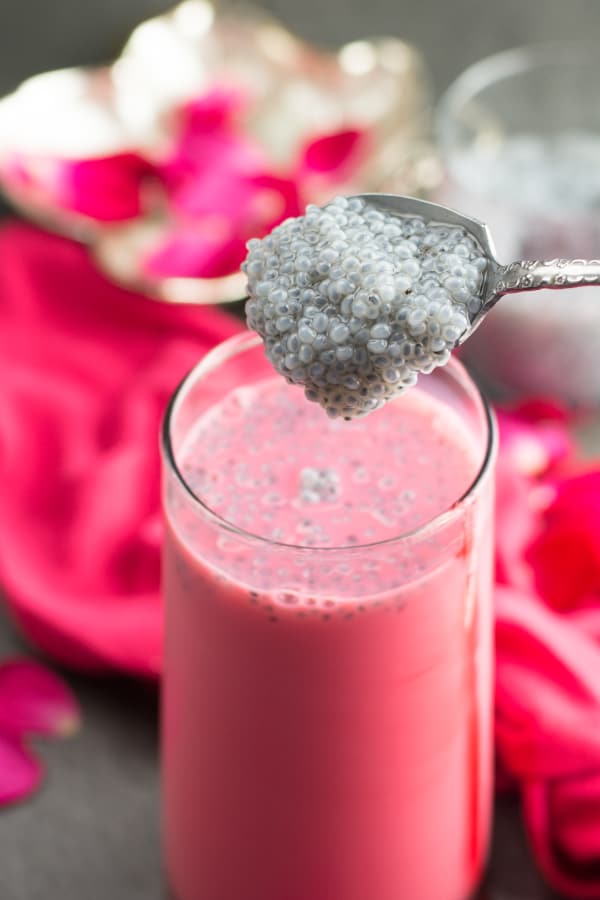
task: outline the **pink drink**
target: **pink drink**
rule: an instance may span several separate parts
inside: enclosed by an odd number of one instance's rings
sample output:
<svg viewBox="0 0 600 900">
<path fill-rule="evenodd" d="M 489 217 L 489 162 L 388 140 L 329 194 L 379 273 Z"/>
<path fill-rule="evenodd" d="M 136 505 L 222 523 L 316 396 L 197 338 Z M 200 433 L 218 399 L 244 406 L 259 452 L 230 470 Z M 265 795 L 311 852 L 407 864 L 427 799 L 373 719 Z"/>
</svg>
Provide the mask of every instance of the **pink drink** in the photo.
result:
<svg viewBox="0 0 600 900">
<path fill-rule="evenodd" d="M 193 498 L 169 466 L 165 477 L 167 524 L 164 575 L 167 616 L 164 740 L 165 847 L 169 878 L 176 900 L 466 900 L 475 886 L 485 860 L 491 799 L 491 485 L 488 423 L 480 399 L 460 367 L 453 363 L 371 416 L 348 423 L 328 420 L 321 409 L 264 367 L 241 388 L 231 389 L 233 369 L 243 356 L 261 358 L 251 335 L 222 347 L 184 385 L 166 423 L 179 475 L 215 516 Z"/>
</svg>

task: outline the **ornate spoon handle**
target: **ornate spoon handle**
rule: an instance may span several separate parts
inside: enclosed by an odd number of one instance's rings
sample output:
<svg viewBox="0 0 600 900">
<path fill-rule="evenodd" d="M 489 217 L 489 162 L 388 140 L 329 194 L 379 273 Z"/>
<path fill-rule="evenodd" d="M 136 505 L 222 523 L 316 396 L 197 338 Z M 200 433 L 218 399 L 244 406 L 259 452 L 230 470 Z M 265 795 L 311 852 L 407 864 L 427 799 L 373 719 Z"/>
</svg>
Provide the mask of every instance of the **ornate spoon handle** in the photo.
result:
<svg viewBox="0 0 600 900">
<path fill-rule="evenodd" d="M 516 261 L 506 266 L 498 268 L 493 277 L 490 293 L 499 296 L 509 293 L 543 289 L 560 289 L 593 285 L 600 285 L 600 260 L 566 259 L 558 258 L 549 261 L 535 260 Z"/>
</svg>

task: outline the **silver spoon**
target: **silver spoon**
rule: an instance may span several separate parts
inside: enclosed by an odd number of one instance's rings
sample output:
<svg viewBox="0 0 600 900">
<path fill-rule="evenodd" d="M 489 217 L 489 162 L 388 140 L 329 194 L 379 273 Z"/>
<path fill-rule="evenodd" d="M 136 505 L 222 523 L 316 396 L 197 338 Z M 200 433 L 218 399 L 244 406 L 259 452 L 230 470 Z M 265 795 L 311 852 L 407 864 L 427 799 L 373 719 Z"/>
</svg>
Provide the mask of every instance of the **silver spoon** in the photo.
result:
<svg viewBox="0 0 600 900">
<path fill-rule="evenodd" d="M 470 326 L 463 334 L 456 345 L 462 344 L 475 330 L 503 295 L 518 292 L 545 289 L 564 289 L 600 284 L 600 260 L 566 259 L 559 258 L 550 260 L 521 260 L 502 265 L 496 260 L 493 238 L 487 225 L 474 218 L 469 217 L 442 205 L 410 197 L 384 194 L 360 194 L 360 198 L 366 203 L 389 213 L 402 216 L 419 216 L 429 222 L 462 227 L 477 240 L 484 256 L 489 260 L 481 290 L 483 302 L 479 311 L 473 316 Z"/>
</svg>

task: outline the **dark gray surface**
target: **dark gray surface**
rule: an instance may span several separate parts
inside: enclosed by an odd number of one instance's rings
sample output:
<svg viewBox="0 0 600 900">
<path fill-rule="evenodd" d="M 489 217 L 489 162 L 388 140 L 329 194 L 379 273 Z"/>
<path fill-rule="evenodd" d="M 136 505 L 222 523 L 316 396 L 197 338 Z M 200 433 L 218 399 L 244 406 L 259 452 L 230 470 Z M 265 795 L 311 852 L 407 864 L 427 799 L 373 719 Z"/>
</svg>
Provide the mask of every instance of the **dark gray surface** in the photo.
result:
<svg viewBox="0 0 600 900">
<path fill-rule="evenodd" d="M 600 38 L 600 8 L 594 0 L 324 0 L 266 0 L 261 5 L 273 10 L 291 26 L 312 40 L 329 43 L 392 33 L 412 42 L 421 49 L 432 72 L 437 92 L 441 91 L 465 66 L 486 55 L 524 43 L 561 39 Z"/>
<path fill-rule="evenodd" d="M 37 743 L 37 750 L 47 764 L 47 778 L 42 790 L 26 803 L 0 811 L 0 900 L 152 900 L 162 898 L 160 861 L 158 848 L 157 689 L 125 679 L 100 679 L 67 676 L 83 708 L 83 727 L 74 738 L 64 741 Z M 0 660 L 11 653 L 27 652 L 6 621 L 0 619 Z"/>
<path fill-rule="evenodd" d="M 70 678 L 83 706 L 84 726 L 79 735 L 69 742 L 39 745 L 49 771 L 45 789 L 29 803 L 0 813 L 0 900 L 164 900 L 158 844 L 158 795 L 156 697 L 152 689 L 122 680 L 98 680 Z M 394 33 L 413 41 L 426 54 L 438 93 L 464 66 L 485 54 L 531 40 L 600 36 L 600 6 L 593 0 L 501 0 L 495 3 L 470 0 L 304 0 L 267 0 L 264 4 L 308 38 L 329 44 L 368 35 Z M 102 4 L 75 0 L 0 0 L 0 93 L 31 73 L 54 67 L 103 60 L 116 51 L 134 22 L 170 5 L 159 0 L 103 0 Z M 489 884 L 482 891 L 480 900 L 549 900 L 527 852 L 515 801 L 499 802 Z M 0 621 L 0 659 L 22 648 L 11 629 Z"/>
<path fill-rule="evenodd" d="M 0 93 L 13 89 L 25 77 L 45 70 L 105 61 L 114 55 L 122 45 L 129 31 L 141 20 L 170 8 L 173 4 L 165 0 L 102 0 L 98 3 L 91 0 L 0 0 Z"/>
</svg>

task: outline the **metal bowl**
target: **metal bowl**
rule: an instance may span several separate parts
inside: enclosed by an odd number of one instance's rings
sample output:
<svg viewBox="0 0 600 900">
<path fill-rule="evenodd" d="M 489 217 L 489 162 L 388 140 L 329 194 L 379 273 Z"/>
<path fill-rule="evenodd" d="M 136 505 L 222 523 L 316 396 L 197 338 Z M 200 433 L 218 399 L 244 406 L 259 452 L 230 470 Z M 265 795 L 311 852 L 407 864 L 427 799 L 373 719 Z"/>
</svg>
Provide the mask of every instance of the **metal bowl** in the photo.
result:
<svg viewBox="0 0 600 900">
<path fill-rule="evenodd" d="M 130 151 L 156 161 L 170 142 L 174 110 L 220 83 L 241 84 L 253 99 L 247 125 L 252 136 L 263 146 L 274 167 L 285 167 L 303 141 L 321 133 L 352 127 L 368 130 L 371 137 L 369 152 L 351 178 L 329 186 L 324 194 L 317 185 L 308 200 L 321 203 L 333 194 L 381 190 L 418 194 L 438 173 L 427 141 L 430 105 L 429 82 L 419 53 L 402 41 L 391 37 L 350 43 L 333 52 L 321 52 L 295 37 L 276 21 L 252 9 L 220 12 L 205 0 L 187 0 L 168 13 L 145 21 L 133 31 L 120 56 L 111 66 L 60 70 L 32 77 L 0 102 L 0 186 L 11 203 L 26 217 L 48 229 L 87 243 L 97 264 L 109 278 L 156 299 L 170 302 L 219 303 L 237 300 L 243 291 L 244 278 L 237 272 L 222 278 L 156 278 L 145 273 L 144 260 L 168 233 L 171 226 L 168 206 L 154 195 L 138 215 L 123 222 L 103 222 L 59 204 L 46 187 L 56 164 L 71 160 L 91 160 Z"/>
</svg>

